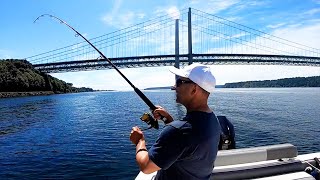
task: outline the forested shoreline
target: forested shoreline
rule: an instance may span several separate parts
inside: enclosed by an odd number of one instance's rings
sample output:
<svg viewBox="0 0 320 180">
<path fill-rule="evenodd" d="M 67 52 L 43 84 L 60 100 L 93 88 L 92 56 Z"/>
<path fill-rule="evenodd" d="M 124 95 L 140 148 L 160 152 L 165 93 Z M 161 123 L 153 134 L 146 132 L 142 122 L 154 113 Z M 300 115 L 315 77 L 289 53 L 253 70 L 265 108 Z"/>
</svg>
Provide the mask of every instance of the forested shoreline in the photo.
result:
<svg viewBox="0 0 320 180">
<path fill-rule="evenodd" d="M 288 78 L 273 80 L 252 81 L 241 82 L 227 83 L 223 85 L 216 85 L 216 88 L 267 88 L 288 87 L 320 87 L 320 76 L 314 76 L 310 77 L 302 77 Z M 168 86 L 166 87 L 153 87 L 143 89 L 145 90 L 152 90 L 167 89 L 171 89 L 172 87 L 173 86 Z"/>
<path fill-rule="evenodd" d="M 30 95 L 45 95 L 52 94 L 69 93 L 91 91 L 94 89 L 84 87 L 80 88 L 73 87 L 73 84 L 65 82 L 45 73 L 43 73 L 33 68 L 32 64 L 26 60 L 12 59 L 7 59 L 5 60 L 0 60 L 0 98 L 3 97 L 27 96 Z"/>
<path fill-rule="evenodd" d="M 230 83 L 226 83 L 224 86 L 223 84 L 223 88 L 257 88 L 276 87 L 320 87 L 320 76 L 313 76 L 311 77 L 302 77 L 288 78 L 273 80 L 253 81 L 240 82 Z"/>
</svg>

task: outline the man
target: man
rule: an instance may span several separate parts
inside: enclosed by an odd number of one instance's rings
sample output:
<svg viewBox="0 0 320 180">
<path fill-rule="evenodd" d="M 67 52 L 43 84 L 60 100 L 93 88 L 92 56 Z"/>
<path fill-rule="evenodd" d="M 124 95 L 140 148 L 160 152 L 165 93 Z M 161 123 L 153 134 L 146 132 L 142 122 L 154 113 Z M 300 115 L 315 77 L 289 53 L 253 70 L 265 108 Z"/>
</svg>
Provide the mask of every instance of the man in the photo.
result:
<svg viewBox="0 0 320 180">
<path fill-rule="evenodd" d="M 160 134 L 155 144 L 147 152 L 146 143 L 143 133 L 138 127 L 133 127 L 131 132 L 130 139 L 136 146 L 136 160 L 142 172 L 148 174 L 158 171 L 155 179 L 210 179 L 217 153 L 220 134 L 220 126 L 215 115 L 207 103 L 210 92 L 214 90 L 216 82 L 215 78 L 212 74 L 209 67 L 195 63 L 187 66 L 183 69 L 171 68 L 170 71 L 178 76 L 175 84 L 176 96 L 176 102 L 185 106 L 187 111 L 186 116 L 181 120 L 174 121 L 170 114 L 163 108 L 159 106 L 153 113 L 154 117 L 159 120 L 161 116 L 164 117 L 164 122 L 166 125 Z"/>
</svg>

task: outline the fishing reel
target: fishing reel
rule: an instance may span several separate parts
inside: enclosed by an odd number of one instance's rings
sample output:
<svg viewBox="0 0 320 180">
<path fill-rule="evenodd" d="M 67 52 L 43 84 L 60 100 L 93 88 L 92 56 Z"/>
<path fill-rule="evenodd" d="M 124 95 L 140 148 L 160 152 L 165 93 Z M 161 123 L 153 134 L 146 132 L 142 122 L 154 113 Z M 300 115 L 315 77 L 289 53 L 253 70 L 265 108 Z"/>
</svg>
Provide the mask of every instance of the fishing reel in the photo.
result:
<svg viewBox="0 0 320 180">
<path fill-rule="evenodd" d="M 158 121 L 153 118 L 154 117 L 149 114 L 150 113 L 145 113 L 139 118 L 144 122 L 146 123 L 150 126 L 147 128 L 143 130 L 146 130 L 152 128 L 159 129 L 159 126 Z"/>
</svg>

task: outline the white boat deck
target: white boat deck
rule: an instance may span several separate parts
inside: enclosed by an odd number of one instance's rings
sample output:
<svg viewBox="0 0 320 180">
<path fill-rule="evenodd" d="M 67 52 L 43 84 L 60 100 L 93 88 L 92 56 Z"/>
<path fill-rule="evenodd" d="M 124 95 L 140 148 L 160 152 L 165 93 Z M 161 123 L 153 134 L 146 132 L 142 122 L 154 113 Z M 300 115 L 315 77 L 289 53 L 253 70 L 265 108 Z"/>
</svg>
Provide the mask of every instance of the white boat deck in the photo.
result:
<svg viewBox="0 0 320 180">
<path fill-rule="evenodd" d="M 309 174 L 304 171 L 306 167 L 308 167 L 310 163 L 315 163 L 313 158 L 320 158 L 320 152 L 301 155 L 298 155 L 296 147 L 291 144 L 281 144 L 277 145 L 265 146 L 239 149 L 219 151 L 212 174 L 212 178 L 216 180 L 222 179 L 224 180 L 233 179 L 231 180 L 242 179 L 273 180 L 279 179 L 290 180 L 311 180 L 315 179 Z M 140 172 L 136 178 L 136 180 L 150 180 L 154 178 L 157 172 L 148 175 Z"/>
</svg>

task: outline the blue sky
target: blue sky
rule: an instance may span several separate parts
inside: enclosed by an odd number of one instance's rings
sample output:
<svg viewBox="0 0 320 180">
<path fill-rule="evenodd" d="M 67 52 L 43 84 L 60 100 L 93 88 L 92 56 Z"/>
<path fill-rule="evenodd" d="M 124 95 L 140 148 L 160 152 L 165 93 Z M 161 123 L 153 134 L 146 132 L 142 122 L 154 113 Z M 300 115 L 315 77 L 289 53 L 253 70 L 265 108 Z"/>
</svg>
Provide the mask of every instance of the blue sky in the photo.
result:
<svg viewBox="0 0 320 180">
<path fill-rule="evenodd" d="M 249 27 L 301 44 L 320 49 L 320 0 L 219 0 L 160 0 L 156 1 L 146 0 L 66 0 L 1 0 L 0 5 L 0 59 L 15 58 L 25 58 L 83 41 L 76 37 L 69 29 L 49 20 L 42 20 L 34 25 L 33 21 L 40 15 L 46 13 L 58 16 L 66 21 L 89 39 L 121 29 L 153 18 L 157 15 L 175 12 L 185 8 L 190 7 L 231 20 Z M 320 67 L 273 66 L 250 66 L 216 65 L 212 67 L 218 84 L 230 82 L 273 79 L 304 76 L 320 76 Z M 77 87 L 91 87 L 95 89 L 107 89 L 128 90 L 132 88 L 113 70 L 93 71 L 52 74 L 54 76 L 67 82 L 73 83 Z M 173 85 L 174 76 L 167 71 L 168 67 L 120 69 L 138 88 Z"/>
</svg>

